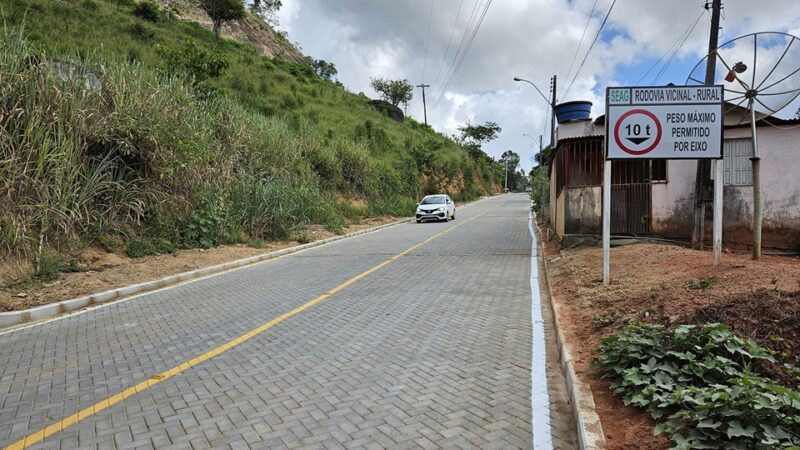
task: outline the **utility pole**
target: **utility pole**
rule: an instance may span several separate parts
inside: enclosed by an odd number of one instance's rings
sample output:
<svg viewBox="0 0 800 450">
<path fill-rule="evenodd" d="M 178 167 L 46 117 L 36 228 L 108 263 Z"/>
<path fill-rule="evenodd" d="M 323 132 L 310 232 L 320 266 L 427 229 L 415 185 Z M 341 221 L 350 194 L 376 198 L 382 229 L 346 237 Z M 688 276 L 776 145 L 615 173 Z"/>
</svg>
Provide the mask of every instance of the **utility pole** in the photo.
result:
<svg viewBox="0 0 800 450">
<path fill-rule="evenodd" d="M 557 99 L 557 77 L 555 74 L 552 78 L 551 91 L 552 89 L 551 112 L 552 112 L 551 121 L 551 139 L 550 144 L 551 148 L 555 146 L 555 132 L 556 124 L 555 107 Z"/>
<path fill-rule="evenodd" d="M 692 236 L 692 248 L 702 250 L 704 243 L 705 215 L 705 207 L 708 200 L 709 194 L 707 187 L 710 181 L 710 160 L 705 159 L 697 160 L 697 166 L 695 188 L 695 195 L 694 224 Z M 722 8 L 722 4 L 721 0 L 714 0 L 704 6 L 707 10 L 710 6 L 712 16 L 710 33 L 709 38 L 707 62 L 705 80 L 705 85 L 713 85 L 715 80 L 716 60 L 716 51 L 718 43 L 718 39 L 720 18 L 720 12 Z"/>
<path fill-rule="evenodd" d="M 426 126 L 427 124 L 427 115 L 426 104 L 425 89 L 431 85 L 425 84 L 420 84 L 415 87 L 422 88 L 423 103 L 424 113 L 424 122 Z"/>
<path fill-rule="evenodd" d="M 540 151 L 540 154 L 543 149 L 542 140 L 542 136 L 540 133 L 539 140 L 539 153 Z"/>
</svg>

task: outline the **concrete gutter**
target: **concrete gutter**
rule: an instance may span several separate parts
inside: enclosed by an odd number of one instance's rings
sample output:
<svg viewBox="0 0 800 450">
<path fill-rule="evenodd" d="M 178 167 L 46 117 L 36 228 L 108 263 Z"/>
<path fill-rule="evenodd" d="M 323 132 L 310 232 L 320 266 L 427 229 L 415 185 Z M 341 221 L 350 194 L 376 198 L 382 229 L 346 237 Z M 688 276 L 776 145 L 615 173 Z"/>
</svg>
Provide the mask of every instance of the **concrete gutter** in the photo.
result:
<svg viewBox="0 0 800 450">
<path fill-rule="evenodd" d="M 547 288 L 549 294 L 558 350 L 562 369 L 566 381 L 575 422 L 579 447 L 583 450 L 606 449 L 606 442 L 600 419 L 597 413 L 591 389 L 588 385 L 584 383 L 578 378 L 573 359 L 562 330 L 563 319 L 559 316 L 559 307 L 552 292 L 551 285 L 546 259 L 545 258 L 544 272 Z M 543 250 L 544 246 L 538 225 L 535 225 L 536 235 Z"/>
<path fill-rule="evenodd" d="M 280 257 L 336 241 L 377 231 L 403 223 L 413 222 L 414 219 L 405 218 L 397 221 L 343 235 L 328 238 L 313 242 L 241 259 L 177 274 L 154 280 L 113 289 L 69 300 L 44 305 L 24 310 L 5 312 L 0 313 L 0 330 L 7 329 L 81 310 L 90 307 L 118 300 L 127 297 L 144 293 L 232 270 Z M 462 208 L 487 198 L 482 196 L 480 199 L 457 206 Z"/>
</svg>

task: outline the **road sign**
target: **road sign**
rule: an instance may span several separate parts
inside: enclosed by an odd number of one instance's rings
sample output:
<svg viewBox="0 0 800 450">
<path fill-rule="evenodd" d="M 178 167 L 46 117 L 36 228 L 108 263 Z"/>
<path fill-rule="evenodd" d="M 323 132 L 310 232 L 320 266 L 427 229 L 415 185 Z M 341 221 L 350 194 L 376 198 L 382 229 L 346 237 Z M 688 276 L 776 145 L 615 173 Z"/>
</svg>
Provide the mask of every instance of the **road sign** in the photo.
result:
<svg viewBox="0 0 800 450">
<path fill-rule="evenodd" d="M 606 102 L 606 159 L 722 159 L 723 115 L 723 86 L 668 86 L 663 87 L 616 87 L 607 89 Z"/>
</svg>

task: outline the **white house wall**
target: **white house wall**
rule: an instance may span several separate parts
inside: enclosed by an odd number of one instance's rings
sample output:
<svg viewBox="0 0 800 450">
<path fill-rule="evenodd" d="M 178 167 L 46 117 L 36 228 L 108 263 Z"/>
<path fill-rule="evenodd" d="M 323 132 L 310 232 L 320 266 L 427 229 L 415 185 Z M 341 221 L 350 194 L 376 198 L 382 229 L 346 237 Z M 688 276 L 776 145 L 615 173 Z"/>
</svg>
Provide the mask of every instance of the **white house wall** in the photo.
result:
<svg viewBox="0 0 800 450">
<path fill-rule="evenodd" d="M 765 247 L 800 250 L 800 129 L 784 130 L 763 126 L 758 128 L 759 138 L 759 153 L 761 157 L 761 178 L 764 197 L 764 218 L 762 232 L 762 240 Z M 668 161 L 667 175 L 669 182 L 664 184 L 652 184 L 652 229 L 655 234 L 686 239 L 691 238 L 696 161 Z M 724 190 L 723 239 L 727 245 L 746 246 L 752 244 L 752 217 L 753 205 L 752 186 L 726 186 Z M 725 139 L 750 137 L 750 128 L 725 129 Z M 708 210 L 706 225 L 706 238 L 711 239 L 711 211 Z"/>
<path fill-rule="evenodd" d="M 668 237 L 677 237 L 682 238 L 691 237 L 693 220 L 694 188 L 696 173 L 696 161 L 690 160 L 673 160 L 667 162 L 667 183 L 655 183 L 651 185 L 652 195 L 652 213 L 651 228 L 653 233 Z"/>
<path fill-rule="evenodd" d="M 769 126 L 758 128 L 759 155 L 761 159 L 761 183 L 764 200 L 764 213 L 762 229 L 762 241 L 764 246 L 785 249 L 800 250 L 800 128 L 788 129 L 779 129 Z M 726 242 L 747 245 L 752 244 L 752 219 L 753 203 L 752 186 L 726 186 L 724 193 L 725 212 L 723 231 L 723 238 Z M 725 130 L 725 138 L 749 138 L 751 134 L 749 127 Z"/>
</svg>

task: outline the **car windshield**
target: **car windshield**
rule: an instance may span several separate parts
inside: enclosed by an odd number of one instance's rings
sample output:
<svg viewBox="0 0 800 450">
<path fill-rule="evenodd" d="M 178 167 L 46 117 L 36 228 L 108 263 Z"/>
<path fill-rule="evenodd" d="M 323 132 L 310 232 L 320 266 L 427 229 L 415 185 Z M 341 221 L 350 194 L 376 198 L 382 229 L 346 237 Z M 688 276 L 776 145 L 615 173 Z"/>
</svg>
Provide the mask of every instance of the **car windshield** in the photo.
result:
<svg viewBox="0 0 800 450">
<path fill-rule="evenodd" d="M 445 202 L 445 197 L 443 196 L 431 196 L 423 198 L 420 204 L 422 205 L 437 204 L 444 204 Z"/>
</svg>

